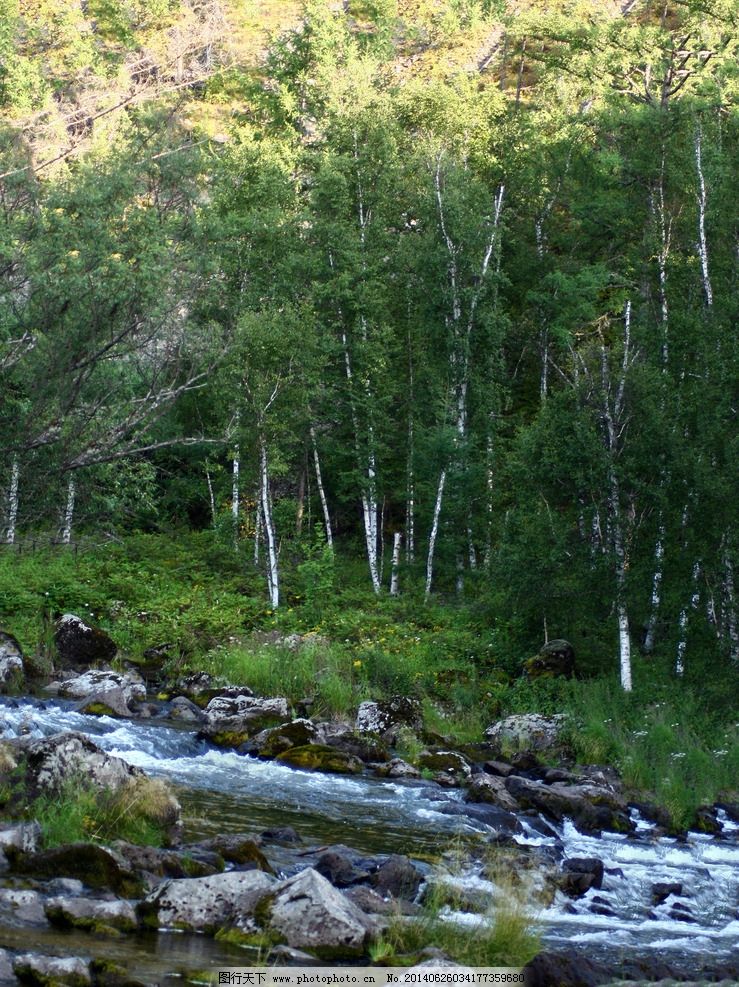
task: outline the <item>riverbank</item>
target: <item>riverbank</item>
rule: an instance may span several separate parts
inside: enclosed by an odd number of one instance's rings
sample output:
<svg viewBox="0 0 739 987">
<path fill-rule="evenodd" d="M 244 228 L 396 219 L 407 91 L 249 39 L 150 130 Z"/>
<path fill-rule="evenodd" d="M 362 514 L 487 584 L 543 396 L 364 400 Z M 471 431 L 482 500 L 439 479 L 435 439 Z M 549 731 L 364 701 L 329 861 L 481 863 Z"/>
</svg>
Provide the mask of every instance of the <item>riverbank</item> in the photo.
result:
<svg viewBox="0 0 739 987">
<path fill-rule="evenodd" d="M 286 568 L 286 605 L 275 613 L 265 605 L 260 581 L 241 555 L 205 533 L 172 539 L 162 536 L 130 536 L 125 541 L 83 545 L 77 552 L 58 548 L 0 554 L 0 626 L 21 641 L 33 672 L 48 672 L 54 657 L 52 615 L 72 611 L 110 632 L 118 647 L 118 662 L 131 660 L 157 674 L 160 686 L 189 672 L 202 672 L 265 695 L 284 695 L 292 704 L 309 699 L 314 712 L 329 716 L 349 717 L 362 701 L 404 694 L 421 702 L 424 729 L 458 746 L 479 741 L 487 725 L 517 712 L 564 713 L 568 718 L 565 755 L 571 764 L 609 764 L 618 771 L 631 798 L 659 803 L 679 830 L 694 824 L 699 806 L 733 798 L 739 771 L 739 732 L 731 690 L 714 691 L 710 681 L 665 680 L 663 662 L 656 658 L 636 660 L 634 694 L 621 694 L 614 674 L 594 676 L 587 670 L 603 661 L 583 651 L 586 643 L 575 640 L 578 678 L 530 680 L 520 674 L 528 653 L 516 653 L 507 628 L 492 618 L 481 599 L 421 601 L 410 589 L 401 597 L 376 597 L 362 588 L 364 577 L 347 562 L 318 555 Z M 412 761 L 415 746 L 411 738 L 405 753 Z"/>
</svg>

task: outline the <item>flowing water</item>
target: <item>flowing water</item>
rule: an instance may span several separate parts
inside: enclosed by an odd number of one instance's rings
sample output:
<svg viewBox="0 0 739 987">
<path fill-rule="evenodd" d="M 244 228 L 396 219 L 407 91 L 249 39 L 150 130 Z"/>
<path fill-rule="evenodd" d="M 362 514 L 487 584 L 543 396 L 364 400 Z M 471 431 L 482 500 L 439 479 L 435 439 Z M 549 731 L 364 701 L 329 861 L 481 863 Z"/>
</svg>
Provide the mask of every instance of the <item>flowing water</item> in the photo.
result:
<svg viewBox="0 0 739 987">
<path fill-rule="evenodd" d="M 68 704 L 7 700 L 0 706 L 0 734 L 7 737 L 28 734 L 40 736 L 73 729 L 91 736 L 103 749 L 173 783 L 183 804 L 187 839 L 194 840 L 219 833 L 258 831 L 269 827 L 293 825 L 307 842 L 345 844 L 365 852 L 400 852 L 426 859 L 461 841 L 479 849 L 495 832 L 478 807 L 464 805 L 460 792 L 427 784 L 303 772 L 212 747 L 198 740 L 193 731 L 154 721 L 124 721 L 81 715 Z M 630 836 L 604 833 L 601 837 L 583 835 L 567 822 L 559 827 L 523 816 L 515 840 L 523 846 L 537 846 L 552 857 L 600 857 L 607 868 L 602 888 L 573 901 L 558 893 L 553 904 L 538 914 L 544 940 L 554 948 L 568 943 L 617 962 L 619 955 L 652 953 L 672 963 L 697 971 L 705 964 L 739 960 L 739 827 L 722 815 L 723 832 L 718 838 L 689 833 L 686 840 L 654 836 L 651 826 L 636 815 L 637 832 Z M 483 900 L 497 892 L 479 864 L 471 863 L 444 879 Z M 654 907 L 651 886 L 659 882 L 682 883 L 682 893 Z M 448 920 L 466 924 L 482 921 L 472 912 L 447 913 Z M 206 966 L 225 959 L 212 944 L 202 955 Z M 168 947 L 143 943 L 139 945 L 149 956 Z"/>
</svg>

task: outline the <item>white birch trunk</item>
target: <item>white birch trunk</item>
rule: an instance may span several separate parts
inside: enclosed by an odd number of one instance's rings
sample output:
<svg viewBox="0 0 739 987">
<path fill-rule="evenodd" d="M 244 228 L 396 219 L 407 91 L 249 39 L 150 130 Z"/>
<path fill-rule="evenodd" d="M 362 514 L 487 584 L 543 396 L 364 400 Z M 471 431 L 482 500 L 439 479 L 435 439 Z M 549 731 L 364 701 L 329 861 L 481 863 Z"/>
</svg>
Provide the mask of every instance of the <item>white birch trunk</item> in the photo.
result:
<svg viewBox="0 0 739 987">
<path fill-rule="evenodd" d="M 442 469 L 439 480 L 429 541 L 426 572 L 425 595 L 426 600 L 430 596 L 433 579 L 433 571 L 435 547 L 438 534 L 444 489 L 447 473 L 446 469 Z"/>
<path fill-rule="evenodd" d="M 208 490 L 212 522 L 214 528 L 217 520 L 216 515 L 216 507 L 214 493 L 210 473 L 206 464 L 205 471 Z"/>
<path fill-rule="evenodd" d="M 726 546 L 724 554 L 723 601 L 722 611 L 723 615 L 723 625 L 728 639 L 731 659 L 739 664 L 739 625 L 737 619 L 734 583 L 734 573 L 732 561 L 729 554 L 728 546 Z"/>
<path fill-rule="evenodd" d="M 713 303 L 713 294 L 709 271 L 709 260 L 705 224 L 707 197 L 705 180 L 702 163 L 702 129 L 700 126 L 696 132 L 694 141 L 695 159 L 698 182 L 698 250 L 701 268 L 702 283 L 707 306 L 711 307 Z"/>
<path fill-rule="evenodd" d="M 683 676 L 685 668 L 685 655 L 687 647 L 687 635 L 690 610 L 696 610 L 700 601 L 699 579 L 701 567 L 700 562 L 696 562 L 693 567 L 692 574 L 692 590 L 689 605 L 681 610 L 678 621 L 680 635 L 677 648 L 676 661 L 676 675 Z"/>
<path fill-rule="evenodd" d="M 240 452 L 238 443 L 235 448 L 232 466 L 232 515 L 234 531 L 234 539 L 238 540 L 239 519 L 240 505 Z"/>
<path fill-rule="evenodd" d="M 664 541 L 666 534 L 664 521 L 660 515 L 659 531 L 654 553 L 655 565 L 652 582 L 651 602 L 650 613 L 647 624 L 643 647 L 646 654 L 651 654 L 654 648 L 656 627 L 661 599 L 661 586 L 663 574 L 664 550 Z"/>
<path fill-rule="evenodd" d="M 322 478 L 315 428 L 311 424 L 310 433 L 316 479 L 323 515 L 325 532 L 327 544 L 332 551 L 333 549 L 333 535 L 329 509 Z"/>
<path fill-rule="evenodd" d="M 255 511 L 254 544 L 254 549 L 253 558 L 255 567 L 258 567 L 260 562 L 260 548 L 262 536 L 263 520 L 262 510 L 261 487 L 257 494 L 257 501 Z"/>
<path fill-rule="evenodd" d="M 267 550 L 267 580 L 270 602 L 272 609 L 277 609 L 279 605 L 279 577 L 278 556 L 269 483 L 269 472 L 266 442 L 264 436 L 260 436 L 260 473 L 261 503 Z"/>
<path fill-rule="evenodd" d="M 13 456 L 11 467 L 11 475 L 10 484 L 8 492 L 7 526 L 5 540 L 6 544 L 11 545 L 15 542 L 16 531 L 19 503 L 19 477 L 20 473 L 19 464 L 17 456 Z"/>
<path fill-rule="evenodd" d="M 70 476 L 68 483 L 66 508 L 65 509 L 64 522 L 61 535 L 61 543 L 67 545 L 71 542 L 73 520 L 75 503 L 76 487 L 74 478 Z"/>
<path fill-rule="evenodd" d="M 399 596 L 399 570 L 400 556 L 402 540 L 402 536 L 400 532 L 395 532 L 393 540 L 393 547 L 391 573 L 390 586 L 390 596 Z"/>
</svg>

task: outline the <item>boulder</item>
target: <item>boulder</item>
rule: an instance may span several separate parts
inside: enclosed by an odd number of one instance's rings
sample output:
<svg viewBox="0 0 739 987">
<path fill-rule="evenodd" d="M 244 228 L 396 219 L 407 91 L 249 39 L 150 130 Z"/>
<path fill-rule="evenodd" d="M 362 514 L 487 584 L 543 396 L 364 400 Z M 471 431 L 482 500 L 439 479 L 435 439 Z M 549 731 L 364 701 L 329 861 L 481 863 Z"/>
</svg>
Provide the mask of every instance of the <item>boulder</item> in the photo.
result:
<svg viewBox="0 0 739 987">
<path fill-rule="evenodd" d="M 313 866 L 315 870 L 329 881 L 334 887 L 345 888 L 362 881 L 366 881 L 377 867 L 374 862 L 365 858 L 358 857 L 355 851 L 342 845 L 337 845 L 328 848 L 319 855 Z"/>
<path fill-rule="evenodd" d="M 558 821 L 569 817 L 577 828 L 585 832 L 599 832 L 604 829 L 620 832 L 631 832 L 636 828 L 629 816 L 625 803 L 612 791 L 589 784 L 569 785 L 558 783 L 547 785 L 516 776 L 505 779 L 506 788 L 522 808 L 530 808 Z"/>
<path fill-rule="evenodd" d="M 575 650 L 567 640 L 557 639 L 544 644 L 538 654 L 528 659 L 524 664 L 524 671 L 529 679 L 559 677 L 572 678 L 575 672 Z"/>
<path fill-rule="evenodd" d="M 24 676 L 23 651 L 16 638 L 6 632 L 0 631 L 0 692 L 5 692 L 22 684 Z"/>
<path fill-rule="evenodd" d="M 195 850 L 215 853 L 225 861 L 237 865 L 242 869 L 258 869 L 268 873 L 275 873 L 261 849 L 258 841 L 252 836 L 241 834 L 225 834 L 202 842 L 196 845 Z"/>
<path fill-rule="evenodd" d="M 673 895 L 678 896 L 682 895 L 683 891 L 683 887 L 682 883 L 674 882 L 659 882 L 652 885 L 651 893 L 653 906 L 659 905 L 665 902 L 669 896 Z"/>
<path fill-rule="evenodd" d="M 494 760 L 489 760 L 484 762 L 483 769 L 486 774 L 506 778 L 516 770 L 512 765 L 505 762 Z"/>
<path fill-rule="evenodd" d="M 9 858 L 22 853 L 27 853 L 31 854 L 37 852 L 40 846 L 42 831 L 38 822 L 34 821 L 26 823 L 20 823 L 0 830 L 0 848 Z"/>
<path fill-rule="evenodd" d="M 562 861 L 562 872 L 558 877 L 557 884 L 564 893 L 571 897 L 579 897 L 592 888 L 601 889 L 604 871 L 603 862 L 598 858 L 570 858 Z"/>
<path fill-rule="evenodd" d="M 0 892 L 0 925 L 6 927 L 22 927 L 33 925 L 44 927 L 48 926 L 44 909 L 44 898 L 39 892 L 27 889 L 3 888 Z"/>
<path fill-rule="evenodd" d="M 120 673 L 109 670 L 91 670 L 63 682 L 58 689 L 58 697 L 83 700 L 82 711 L 96 715 L 106 715 L 125 718 L 134 715 L 136 704 L 146 700 L 146 689 L 143 679 L 136 673 Z"/>
<path fill-rule="evenodd" d="M 365 885 L 360 884 L 349 888 L 344 892 L 345 896 L 364 912 L 368 914 L 394 916 L 399 914 L 406 915 L 419 915 L 422 911 L 421 906 L 402 899 L 395 899 L 383 896 L 373 889 Z"/>
<path fill-rule="evenodd" d="M 423 875 L 405 855 L 391 855 L 377 870 L 370 879 L 371 886 L 383 896 L 388 896 L 413 901 L 424 879 Z"/>
<path fill-rule="evenodd" d="M 506 788 L 504 778 L 482 773 L 474 776 L 465 796 L 465 801 L 469 803 L 484 803 L 494 805 L 509 812 L 519 811 L 520 807 L 515 799 Z"/>
<path fill-rule="evenodd" d="M 545 751 L 557 747 L 566 718 L 564 714 L 549 716 L 533 713 L 512 715 L 491 725 L 485 732 L 485 737 L 491 745 L 499 751 L 509 754 L 514 752 Z"/>
<path fill-rule="evenodd" d="M 93 843 L 69 843 L 40 853 L 20 855 L 13 863 L 13 870 L 18 873 L 41 879 L 51 879 L 59 877 L 78 879 L 89 887 L 109 890 L 127 897 L 134 897 L 141 892 L 141 884 L 125 860 L 115 852 Z"/>
<path fill-rule="evenodd" d="M 252 738 L 240 751 L 241 752 L 268 759 L 273 758 L 290 749 L 316 743 L 318 736 L 318 730 L 311 720 L 304 718 L 299 718 L 262 731 Z"/>
<path fill-rule="evenodd" d="M 33 791 L 57 791 L 76 778 L 83 778 L 86 784 L 102 789 L 116 789 L 135 779 L 145 777 L 141 770 L 128 764 L 120 758 L 106 753 L 84 735 L 76 732 L 65 732 L 31 742 L 26 749 L 27 771 L 27 782 Z"/>
<path fill-rule="evenodd" d="M 307 869 L 275 886 L 263 904 L 266 927 L 293 948 L 305 949 L 327 960 L 348 959 L 364 955 L 371 923 L 360 909 L 332 886 L 325 878 L 312 869 Z"/>
<path fill-rule="evenodd" d="M 328 746 L 315 744 L 308 744 L 304 746 L 293 748 L 279 755 L 275 760 L 303 770 L 343 774 L 357 774 L 363 771 L 364 765 L 358 758 Z"/>
<path fill-rule="evenodd" d="M 447 775 L 456 780 L 461 781 L 469 779 L 471 775 L 471 766 L 461 754 L 451 751 L 422 751 L 418 758 L 418 764 L 419 768 Z"/>
<path fill-rule="evenodd" d="M 135 930 L 139 924 L 134 908 L 130 902 L 121 899 L 112 901 L 75 897 L 61 896 L 52 898 L 46 902 L 45 911 L 47 917 L 52 924 L 64 927 L 82 929 L 99 933 L 116 932 L 120 931 L 127 932 Z"/>
<path fill-rule="evenodd" d="M 112 844 L 115 852 L 150 886 L 158 884 L 160 878 L 188 878 L 205 877 L 222 872 L 225 868 L 225 860 L 214 852 L 206 851 L 193 846 L 182 850 L 164 850 L 153 847 L 136 845 L 120 840 Z"/>
<path fill-rule="evenodd" d="M 226 925 L 251 919 L 257 906 L 275 885 L 275 878 L 261 871 L 251 870 L 217 874 L 209 877 L 166 881 L 153 891 L 138 907 L 139 916 L 145 925 L 156 928 L 167 928 L 210 933 L 215 933 Z"/>
<path fill-rule="evenodd" d="M 55 957 L 29 953 L 18 956 L 12 963 L 13 970 L 16 976 L 22 983 L 36 987 L 86 987 L 93 983 L 89 962 L 76 957 Z"/>
<path fill-rule="evenodd" d="M 410 778 L 415 779 L 420 778 L 420 773 L 417 768 L 400 758 L 392 758 L 388 763 L 384 763 L 376 766 L 375 772 L 378 776 L 392 778 Z"/>
<path fill-rule="evenodd" d="M 400 730 L 405 727 L 417 733 L 422 727 L 422 709 L 419 701 L 410 697 L 397 696 L 384 701 L 366 701 L 359 706 L 355 727 L 358 733 L 372 733 L 380 735 L 387 742 L 392 744 L 396 741 Z"/>
<path fill-rule="evenodd" d="M 321 742 L 347 754 L 354 756 L 366 763 L 390 762 L 390 756 L 386 744 L 379 738 L 371 734 L 360 734 L 353 730 L 344 728 L 334 729 L 328 729 L 324 728 L 321 732 Z"/>
<path fill-rule="evenodd" d="M 204 721 L 205 716 L 202 710 L 193 702 L 189 699 L 183 696 L 179 696 L 172 700 L 169 711 L 169 717 L 175 720 L 179 720 L 183 722 L 200 723 Z"/>
<path fill-rule="evenodd" d="M 72 614 L 64 614 L 56 623 L 54 638 L 57 655 L 62 664 L 74 666 L 88 666 L 96 663 L 112 661 L 117 652 L 117 647 L 113 640 L 101 629 L 92 627 L 79 617 Z"/>
<path fill-rule="evenodd" d="M 232 695 L 219 695 L 210 700 L 205 710 L 205 720 L 200 733 L 207 739 L 221 746 L 238 747 L 251 737 L 267 727 L 279 724 L 287 719 L 289 714 L 288 701 L 284 698 L 258 698 L 241 691 Z"/>
</svg>

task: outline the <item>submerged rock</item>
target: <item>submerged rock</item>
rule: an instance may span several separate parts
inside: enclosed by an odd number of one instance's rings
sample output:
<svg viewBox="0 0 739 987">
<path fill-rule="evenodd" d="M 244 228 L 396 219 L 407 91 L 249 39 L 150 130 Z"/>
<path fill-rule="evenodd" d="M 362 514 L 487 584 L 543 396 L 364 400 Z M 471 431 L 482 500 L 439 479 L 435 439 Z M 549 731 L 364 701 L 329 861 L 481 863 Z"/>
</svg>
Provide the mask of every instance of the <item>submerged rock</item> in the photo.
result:
<svg viewBox="0 0 739 987">
<path fill-rule="evenodd" d="M 626 805 L 620 797 L 607 789 L 588 784 L 578 785 L 569 785 L 558 783 L 547 785 L 516 776 L 510 776 L 505 782 L 507 790 L 523 808 L 530 808 L 558 821 L 569 817 L 582 832 L 598 832 L 604 829 L 620 832 L 632 832 L 636 827 L 629 817 Z"/>
<path fill-rule="evenodd" d="M 452 779 L 459 781 L 468 780 L 471 775 L 471 766 L 461 754 L 446 750 L 439 751 L 422 751 L 418 758 L 418 764 L 420 768 L 447 775 Z"/>
<path fill-rule="evenodd" d="M 279 755 L 276 760 L 299 769 L 329 773 L 348 774 L 358 774 L 363 771 L 364 765 L 358 758 L 328 746 L 316 744 L 308 744 L 301 747 L 295 747 Z"/>
<path fill-rule="evenodd" d="M 20 855 L 13 863 L 13 871 L 41 879 L 62 877 L 78 879 L 89 887 L 109 890 L 127 897 L 136 897 L 141 891 L 141 883 L 124 859 L 113 851 L 93 843 L 78 842 L 64 845 L 33 854 Z"/>
<path fill-rule="evenodd" d="M 54 639 L 58 657 L 62 664 L 76 666 L 85 666 L 100 662 L 111 662 L 117 652 L 117 645 L 102 629 L 92 627 L 79 617 L 72 614 L 65 614 L 57 621 Z"/>
<path fill-rule="evenodd" d="M 12 964 L 13 972 L 22 983 L 39 987 L 86 987 L 93 983 L 89 962 L 76 957 L 54 957 L 28 953 L 17 957 Z"/>
<path fill-rule="evenodd" d="M 485 773 L 481 773 L 474 776 L 465 796 L 465 802 L 470 803 L 483 803 L 497 806 L 509 812 L 516 812 L 521 808 L 506 787 L 504 778 Z"/>
<path fill-rule="evenodd" d="M 382 895 L 405 899 L 412 901 L 415 897 L 424 879 L 424 875 L 418 869 L 406 856 L 396 854 L 389 857 L 377 870 L 370 880 L 372 887 Z"/>
</svg>

